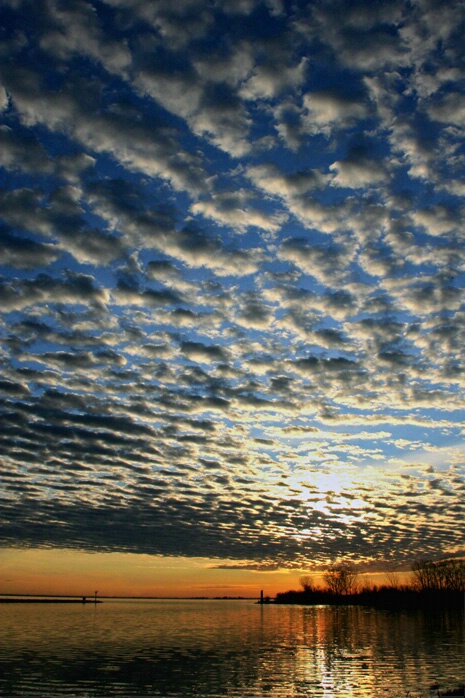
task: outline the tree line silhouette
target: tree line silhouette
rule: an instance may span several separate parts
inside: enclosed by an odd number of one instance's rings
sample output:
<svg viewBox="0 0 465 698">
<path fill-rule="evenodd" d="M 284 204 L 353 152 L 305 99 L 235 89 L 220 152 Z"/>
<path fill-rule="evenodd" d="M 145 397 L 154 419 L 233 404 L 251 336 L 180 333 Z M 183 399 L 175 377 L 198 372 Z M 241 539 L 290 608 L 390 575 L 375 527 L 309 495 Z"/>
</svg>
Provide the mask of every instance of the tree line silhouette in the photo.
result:
<svg viewBox="0 0 465 698">
<path fill-rule="evenodd" d="M 465 599 L 465 560 L 454 558 L 444 558 L 436 561 L 427 559 L 414 561 L 411 570 L 411 581 L 401 585 L 398 573 L 386 573 L 386 584 L 378 585 L 360 585 L 359 574 L 353 565 L 343 563 L 331 566 L 323 575 L 324 587 L 315 584 L 311 575 L 302 576 L 299 581 L 301 589 L 277 593 L 274 603 L 283 604 L 357 604 L 392 608 L 401 607 L 413 607 L 446 606 L 463 607 Z"/>
</svg>

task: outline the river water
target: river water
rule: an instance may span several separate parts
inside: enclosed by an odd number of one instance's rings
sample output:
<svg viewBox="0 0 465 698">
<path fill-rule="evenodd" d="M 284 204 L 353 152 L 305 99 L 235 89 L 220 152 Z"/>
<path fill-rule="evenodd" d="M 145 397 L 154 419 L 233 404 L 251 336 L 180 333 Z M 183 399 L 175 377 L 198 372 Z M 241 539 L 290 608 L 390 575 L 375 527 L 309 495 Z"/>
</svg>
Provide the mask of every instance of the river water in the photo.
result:
<svg viewBox="0 0 465 698">
<path fill-rule="evenodd" d="M 396 698 L 437 695 L 437 690 L 454 687 L 463 680 L 465 672 L 464 614 L 456 611 L 384 611 L 358 607 L 315 607 L 258 605 L 250 601 L 214 600 L 153 600 L 147 601 L 107 600 L 99 605 L 0 604 L 0 696 L 91 698 L 146 696 L 162 698 L 350 698 L 354 696 Z"/>
</svg>

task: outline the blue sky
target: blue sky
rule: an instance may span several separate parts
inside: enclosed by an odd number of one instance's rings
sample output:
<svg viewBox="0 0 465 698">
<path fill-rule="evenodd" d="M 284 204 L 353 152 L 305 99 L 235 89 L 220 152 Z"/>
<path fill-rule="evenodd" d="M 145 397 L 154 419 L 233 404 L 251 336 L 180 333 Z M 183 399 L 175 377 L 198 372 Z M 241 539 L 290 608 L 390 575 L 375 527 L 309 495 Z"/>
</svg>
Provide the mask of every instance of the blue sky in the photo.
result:
<svg viewBox="0 0 465 698">
<path fill-rule="evenodd" d="M 321 568 L 337 560 L 351 560 L 364 569 L 393 569 L 421 556 L 464 555 L 464 243 L 465 173 L 464 3 L 455 0 L 440 6 L 431 0 L 405 2 L 240 0 L 101 0 L 4 0 L 0 12 L 0 204 L 2 249 L 0 299 L 2 314 L 1 538 L 3 545 L 209 558 L 213 564 L 248 569 Z"/>
</svg>

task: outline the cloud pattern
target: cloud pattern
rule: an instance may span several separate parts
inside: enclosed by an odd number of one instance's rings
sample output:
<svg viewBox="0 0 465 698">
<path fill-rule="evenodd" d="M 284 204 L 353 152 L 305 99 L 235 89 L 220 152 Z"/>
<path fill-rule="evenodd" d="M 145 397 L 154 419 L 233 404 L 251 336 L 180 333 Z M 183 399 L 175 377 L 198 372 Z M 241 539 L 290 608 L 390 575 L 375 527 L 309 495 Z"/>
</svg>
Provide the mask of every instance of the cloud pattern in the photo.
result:
<svg viewBox="0 0 465 698">
<path fill-rule="evenodd" d="M 1 544 L 208 557 L 251 568 L 302 567 L 348 558 L 370 568 L 405 563 L 420 555 L 465 554 L 464 360 L 465 204 L 463 2 L 454 0 L 441 8 L 431 0 L 406 2 L 242 0 L 157 0 L 3 0 L 1 11 L 0 107 L 2 376 L 1 381 Z"/>
</svg>

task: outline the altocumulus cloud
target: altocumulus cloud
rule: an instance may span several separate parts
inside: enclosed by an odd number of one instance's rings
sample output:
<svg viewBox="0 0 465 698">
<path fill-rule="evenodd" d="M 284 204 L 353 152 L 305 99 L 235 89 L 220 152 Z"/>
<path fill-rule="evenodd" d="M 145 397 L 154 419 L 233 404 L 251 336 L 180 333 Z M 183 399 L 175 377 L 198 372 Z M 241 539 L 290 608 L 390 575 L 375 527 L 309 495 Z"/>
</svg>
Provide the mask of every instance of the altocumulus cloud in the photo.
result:
<svg viewBox="0 0 465 698">
<path fill-rule="evenodd" d="M 464 554 L 464 403 L 465 162 L 464 149 L 464 5 L 454 0 L 439 12 L 433 0 L 373 3 L 366 0 L 263 2 L 84 0 L 4 0 L 1 9 L 0 111 L 2 376 L 1 381 L 1 542 L 8 546 L 46 546 L 234 559 L 239 567 L 267 569 L 327 564 L 342 557 L 372 568 L 404 563 L 419 555 Z"/>
</svg>

